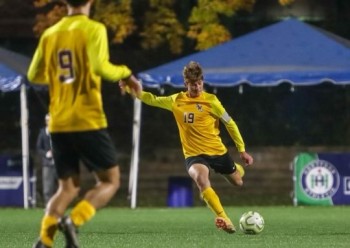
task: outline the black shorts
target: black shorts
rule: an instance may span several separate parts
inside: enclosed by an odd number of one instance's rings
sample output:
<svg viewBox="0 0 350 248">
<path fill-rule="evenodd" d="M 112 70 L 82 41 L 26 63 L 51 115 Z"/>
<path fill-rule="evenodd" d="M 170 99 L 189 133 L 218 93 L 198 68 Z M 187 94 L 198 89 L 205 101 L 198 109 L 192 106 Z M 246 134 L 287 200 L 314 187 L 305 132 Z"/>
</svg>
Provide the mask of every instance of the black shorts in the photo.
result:
<svg viewBox="0 0 350 248">
<path fill-rule="evenodd" d="M 209 168 L 213 169 L 216 173 L 225 174 L 231 174 L 236 171 L 236 167 L 234 161 L 233 160 L 228 153 L 228 152 L 222 155 L 211 156 L 207 155 L 202 155 L 194 156 L 186 158 L 185 163 L 185 164 L 187 171 L 188 171 L 191 166 L 196 163 L 204 164 L 205 165 Z"/>
<path fill-rule="evenodd" d="M 74 175 L 78 175 L 80 172 L 79 166 L 81 161 L 90 171 L 97 171 L 106 170 L 117 165 L 117 154 L 116 149 L 106 129 L 101 129 L 102 130 L 60 133 L 51 133 L 51 138 L 53 151 L 53 155 L 57 172 L 59 178 L 65 178 Z"/>
</svg>

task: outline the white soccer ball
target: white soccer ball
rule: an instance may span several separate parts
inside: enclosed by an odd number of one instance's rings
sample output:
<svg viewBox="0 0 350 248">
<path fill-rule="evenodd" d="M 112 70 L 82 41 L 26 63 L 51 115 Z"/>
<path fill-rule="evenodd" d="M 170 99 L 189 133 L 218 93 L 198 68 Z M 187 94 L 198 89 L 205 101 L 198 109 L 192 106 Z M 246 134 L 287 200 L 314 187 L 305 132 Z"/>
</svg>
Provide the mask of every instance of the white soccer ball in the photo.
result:
<svg viewBox="0 0 350 248">
<path fill-rule="evenodd" d="M 257 212 L 252 211 L 248 211 L 242 215 L 239 221 L 240 230 L 247 234 L 259 234 L 264 228 L 265 223 L 263 217 Z"/>
</svg>

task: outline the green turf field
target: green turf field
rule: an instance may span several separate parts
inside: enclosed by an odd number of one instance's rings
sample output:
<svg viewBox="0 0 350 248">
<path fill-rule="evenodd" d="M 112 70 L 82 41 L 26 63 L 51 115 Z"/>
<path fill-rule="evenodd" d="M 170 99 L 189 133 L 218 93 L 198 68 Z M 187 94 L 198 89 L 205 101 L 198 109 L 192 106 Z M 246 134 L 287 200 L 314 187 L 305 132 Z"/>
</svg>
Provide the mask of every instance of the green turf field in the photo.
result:
<svg viewBox="0 0 350 248">
<path fill-rule="evenodd" d="M 258 235 L 247 235 L 239 231 L 234 234 L 229 234 L 215 229 L 213 216 L 208 208 L 144 208 L 133 210 L 125 208 L 107 208 L 99 211 L 95 218 L 80 230 L 79 237 L 82 248 L 110 248 L 119 247 L 142 248 L 179 248 L 194 247 L 213 248 L 227 247 L 246 248 L 258 247 L 265 248 L 286 248 L 290 247 L 297 248 L 331 248 L 350 247 L 350 207 L 254 207 L 226 207 L 227 211 L 231 216 L 233 222 L 237 227 L 239 217 L 244 211 L 255 210 L 262 214 L 266 223 L 264 231 Z M 21 248 L 30 247 L 37 236 L 43 209 L 33 209 L 27 210 L 2 208 L 0 212 L 0 248 Z M 54 247 L 60 248 L 64 247 L 62 234 L 58 234 Z"/>
</svg>

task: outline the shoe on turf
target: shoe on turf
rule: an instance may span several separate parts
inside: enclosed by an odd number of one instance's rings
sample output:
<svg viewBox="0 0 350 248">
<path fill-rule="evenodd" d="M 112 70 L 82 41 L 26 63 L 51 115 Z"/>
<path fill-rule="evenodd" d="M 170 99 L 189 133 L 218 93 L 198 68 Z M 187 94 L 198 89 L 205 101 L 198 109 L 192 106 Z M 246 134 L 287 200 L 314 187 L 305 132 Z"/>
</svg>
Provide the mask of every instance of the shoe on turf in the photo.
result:
<svg viewBox="0 0 350 248">
<path fill-rule="evenodd" d="M 72 221 L 70 217 L 66 216 L 60 219 L 58 226 L 59 230 L 63 233 L 66 241 L 66 248 L 79 248 L 79 244 L 77 234 L 77 229 Z"/>
<path fill-rule="evenodd" d="M 230 234 L 235 233 L 236 230 L 234 226 L 230 220 L 222 217 L 216 217 L 215 222 L 215 224 L 217 228 L 222 230 Z"/>
<path fill-rule="evenodd" d="M 245 170 L 244 170 L 243 166 L 237 163 L 235 163 L 236 169 L 240 174 L 241 176 L 241 178 L 243 178 L 245 174 Z"/>
<path fill-rule="evenodd" d="M 43 241 L 39 240 L 41 239 L 39 238 L 36 243 L 35 242 L 32 248 L 52 248 L 49 246 L 47 246 L 41 242 Z"/>
</svg>

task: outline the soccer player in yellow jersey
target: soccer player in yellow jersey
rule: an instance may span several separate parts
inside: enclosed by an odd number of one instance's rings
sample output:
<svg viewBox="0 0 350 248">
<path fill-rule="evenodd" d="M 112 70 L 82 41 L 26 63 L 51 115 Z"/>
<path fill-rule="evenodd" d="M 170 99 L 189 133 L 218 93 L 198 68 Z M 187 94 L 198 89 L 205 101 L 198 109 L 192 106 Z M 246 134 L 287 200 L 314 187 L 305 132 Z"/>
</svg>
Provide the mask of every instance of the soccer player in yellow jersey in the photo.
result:
<svg viewBox="0 0 350 248">
<path fill-rule="evenodd" d="M 137 97 L 143 102 L 149 105 L 169 110 L 173 112 L 178 128 L 183 151 L 185 159 L 185 163 L 188 173 L 197 185 L 203 199 L 216 216 L 215 221 L 217 227 L 229 233 L 235 233 L 235 228 L 231 221 L 225 212 L 217 194 L 211 186 L 209 175 L 210 169 L 221 174 L 231 183 L 241 187 L 243 183 L 242 178 L 244 174 L 244 170 L 242 166 L 234 162 L 228 153 L 228 150 L 223 143 L 219 135 L 219 120 L 225 125 L 230 136 L 233 140 L 237 148 L 241 158 L 246 166 L 253 164 L 253 158 L 245 150 L 245 146 L 239 130 L 236 124 L 226 111 L 216 96 L 203 91 L 203 74 L 201 66 L 196 62 L 190 62 L 183 70 L 184 83 L 187 91 L 167 96 L 156 96 L 148 92 L 143 91 Z M 121 81 L 120 85 L 122 89 L 128 89 L 125 85 L 125 81 Z"/>
<path fill-rule="evenodd" d="M 51 137 L 54 161 L 59 179 L 59 188 L 49 201 L 41 223 L 40 236 L 33 248 L 53 247 L 55 235 L 59 229 L 64 234 L 67 248 L 79 247 L 76 230 L 92 218 L 97 210 L 107 204 L 119 188 L 120 182 L 120 173 L 117 161 L 116 150 L 107 131 L 107 120 L 102 106 L 101 85 L 101 79 L 117 82 L 122 79 L 133 89 L 134 93 L 141 92 L 142 86 L 136 79 L 128 67 L 114 65 L 109 62 L 109 55 L 106 28 L 103 24 L 88 18 L 93 0 L 66 0 L 68 15 L 51 27 L 46 30 L 41 37 L 28 71 L 28 79 L 33 83 L 48 84 L 50 99 L 49 111 L 50 115 L 49 130 Z M 66 210 L 77 196 L 80 190 L 80 181 L 79 160 L 96 176 L 96 183 L 73 208 L 69 215 L 65 216 Z"/>
</svg>

